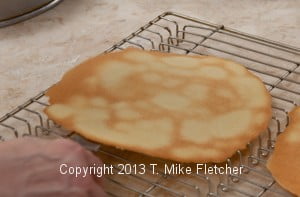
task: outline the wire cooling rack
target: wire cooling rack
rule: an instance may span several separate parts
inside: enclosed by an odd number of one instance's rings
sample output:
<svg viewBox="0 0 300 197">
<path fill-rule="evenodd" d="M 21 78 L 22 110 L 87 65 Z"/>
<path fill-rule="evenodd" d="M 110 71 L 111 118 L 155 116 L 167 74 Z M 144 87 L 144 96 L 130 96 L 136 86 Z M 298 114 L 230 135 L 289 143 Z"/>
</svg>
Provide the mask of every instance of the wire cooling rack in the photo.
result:
<svg viewBox="0 0 300 197">
<path fill-rule="evenodd" d="M 225 27 L 172 12 L 166 12 L 157 17 L 118 43 L 109 48 L 105 53 L 121 50 L 127 47 L 135 47 L 147 50 L 156 50 L 184 54 L 212 55 L 227 58 L 241 63 L 257 76 L 261 78 L 272 96 L 273 116 L 268 129 L 255 140 L 248 143 L 246 150 L 239 150 L 233 158 L 228 158 L 224 164 L 243 167 L 243 173 L 239 175 L 230 174 L 226 175 L 205 175 L 204 173 L 187 175 L 167 175 L 159 166 L 153 175 L 152 169 L 146 168 L 145 174 L 141 175 L 132 173 L 125 175 L 107 175 L 105 187 L 108 195 L 113 196 L 252 196 L 292 196 L 275 182 L 265 166 L 267 159 L 273 150 L 276 138 L 285 128 L 288 124 L 288 112 L 300 103 L 300 49 L 277 42 L 244 33 Z M 0 137 L 2 141 L 27 135 L 33 135 L 43 137 L 60 137 L 71 138 L 77 141 L 100 156 L 104 162 L 113 165 L 115 171 L 119 171 L 117 163 L 130 164 L 143 163 L 147 162 L 161 164 L 169 161 L 149 157 L 128 151 L 123 151 L 88 141 L 71 131 L 65 130 L 48 119 L 42 111 L 48 104 L 44 91 L 0 118 Z"/>
</svg>

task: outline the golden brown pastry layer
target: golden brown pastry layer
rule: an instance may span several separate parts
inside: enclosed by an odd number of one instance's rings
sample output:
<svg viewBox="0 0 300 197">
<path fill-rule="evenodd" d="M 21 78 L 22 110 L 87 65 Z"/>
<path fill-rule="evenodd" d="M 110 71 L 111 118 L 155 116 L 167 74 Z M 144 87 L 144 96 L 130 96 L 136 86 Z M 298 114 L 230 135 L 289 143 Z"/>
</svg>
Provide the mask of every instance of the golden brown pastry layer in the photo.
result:
<svg viewBox="0 0 300 197">
<path fill-rule="evenodd" d="M 289 119 L 290 121 L 289 125 L 284 132 L 279 135 L 276 142 L 274 151 L 268 161 L 267 166 L 270 171 L 275 179 L 280 185 L 300 197 L 300 107 L 296 107 L 293 111 L 289 113 Z"/>
<path fill-rule="evenodd" d="M 271 98 L 260 79 L 252 74 L 243 66 L 234 62 L 216 57 L 204 56 L 191 56 L 145 51 L 131 48 L 120 52 L 116 52 L 97 56 L 82 63 L 65 74 L 60 82 L 51 88 L 47 93 L 51 105 L 45 109 L 46 114 L 57 123 L 68 129 L 73 130 L 91 140 L 120 148 L 142 153 L 152 156 L 184 162 L 221 162 L 232 155 L 239 149 L 243 149 L 247 143 L 266 129 L 271 116 Z"/>
</svg>

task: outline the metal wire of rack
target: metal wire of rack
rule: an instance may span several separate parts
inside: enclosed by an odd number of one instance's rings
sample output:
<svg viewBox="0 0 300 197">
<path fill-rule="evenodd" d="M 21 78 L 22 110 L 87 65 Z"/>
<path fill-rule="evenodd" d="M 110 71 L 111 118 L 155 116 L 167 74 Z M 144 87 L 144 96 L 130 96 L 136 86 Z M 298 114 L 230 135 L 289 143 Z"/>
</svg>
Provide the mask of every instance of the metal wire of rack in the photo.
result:
<svg viewBox="0 0 300 197">
<path fill-rule="evenodd" d="M 244 33 L 219 25 L 214 24 L 194 18 L 172 12 L 165 12 L 104 52 L 106 53 L 121 50 L 127 47 L 136 47 L 148 50 L 156 50 L 184 54 L 212 55 L 227 58 L 242 63 L 253 73 L 261 78 L 272 96 L 273 116 L 268 129 L 255 140 L 248 143 L 246 150 L 238 150 L 235 156 L 228 158 L 225 163 L 231 166 L 239 166 L 244 168 L 242 175 L 208 175 L 202 174 L 182 175 L 178 176 L 166 174 L 159 167 L 154 176 L 148 167 L 145 175 L 130 174 L 122 176 L 112 175 L 106 177 L 107 195 L 114 196 L 235 196 L 248 196 L 252 197 L 269 196 L 293 196 L 280 187 L 274 180 L 265 166 L 268 157 L 272 152 L 276 138 L 285 128 L 289 124 L 288 112 L 300 103 L 300 49 L 295 47 Z M 105 161 L 113 164 L 114 170 L 118 170 L 117 163 L 135 163 L 139 160 L 147 159 L 154 163 L 162 163 L 167 162 L 156 158 L 148 158 L 143 155 L 127 151 L 123 151 L 88 141 L 71 131 L 67 131 L 47 118 L 43 112 L 43 108 L 48 105 L 47 100 L 43 91 L 4 116 L 0 118 L 0 140 L 2 141 L 29 135 L 44 137 L 62 137 L 74 139 L 99 155 Z"/>
</svg>

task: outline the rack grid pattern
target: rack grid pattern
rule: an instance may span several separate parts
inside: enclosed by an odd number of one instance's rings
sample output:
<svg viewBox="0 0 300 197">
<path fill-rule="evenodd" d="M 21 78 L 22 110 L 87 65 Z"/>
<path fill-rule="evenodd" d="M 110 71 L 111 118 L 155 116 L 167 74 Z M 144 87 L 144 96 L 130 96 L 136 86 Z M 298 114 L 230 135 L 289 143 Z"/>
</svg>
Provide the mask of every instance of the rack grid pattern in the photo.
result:
<svg viewBox="0 0 300 197">
<path fill-rule="evenodd" d="M 300 103 L 300 49 L 277 42 L 244 33 L 225 27 L 172 12 L 167 12 L 160 15 L 104 52 L 108 53 L 130 47 L 135 47 L 147 50 L 156 50 L 182 54 L 205 55 L 212 55 L 234 60 L 244 65 L 262 80 L 272 96 L 272 103 L 273 115 L 268 129 L 255 140 L 248 143 L 246 150 L 238 150 L 233 158 L 227 158 L 226 165 L 244 167 L 242 175 L 213 175 L 197 174 L 176 176 L 164 174 L 162 169 L 158 167 L 155 176 L 148 167 L 144 175 L 131 174 L 106 176 L 106 189 L 109 196 L 235 196 L 263 197 L 270 196 L 293 196 L 278 185 L 265 167 L 268 156 L 272 153 L 277 136 L 282 132 L 289 123 L 288 112 Z M 74 132 L 65 130 L 47 118 L 43 112 L 43 108 L 48 105 L 45 90 L 0 118 L 0 141 L 31 135 L 50 138 L 64 137 L 73 139 L 94 152 L 106 162 L 113 164 L 115 172 L 119 170 L 116 164 L 121 163 L 128 163 L 132 164 L 147 160 L 153 163 L 162 164 L 167 161 L 155 158 L 149 158 L 143 155 L 127 151 L 122 151 L 100 144 L 96 144 L 85 139 Z"/>
</svg>

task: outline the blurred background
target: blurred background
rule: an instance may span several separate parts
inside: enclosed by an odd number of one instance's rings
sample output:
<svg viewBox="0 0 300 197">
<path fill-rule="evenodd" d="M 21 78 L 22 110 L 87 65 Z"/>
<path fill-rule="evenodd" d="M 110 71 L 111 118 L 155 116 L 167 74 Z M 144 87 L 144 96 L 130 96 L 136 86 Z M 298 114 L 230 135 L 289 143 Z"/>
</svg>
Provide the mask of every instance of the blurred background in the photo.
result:
<svg viewBox="0 0 300 197">
<path fill-rule="evenodd" d="M 32 19 L 8 27 L 0 28 L 0 117 L 29 98 L 58 81 L 64 72 L 76 64 L 90 57 L 100 53 L 165 11 L 173 11 L 211 22 L 224 25 L 241 31 L 300 47 L 300 0 L 254 0 L 250 1 L 242 0 L 233 0 L 229 1 L 221 0 L 116 0 L 65 0 L 56 7 Z"/>
</svg>

